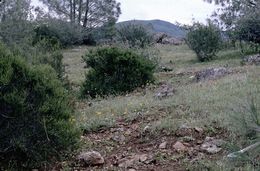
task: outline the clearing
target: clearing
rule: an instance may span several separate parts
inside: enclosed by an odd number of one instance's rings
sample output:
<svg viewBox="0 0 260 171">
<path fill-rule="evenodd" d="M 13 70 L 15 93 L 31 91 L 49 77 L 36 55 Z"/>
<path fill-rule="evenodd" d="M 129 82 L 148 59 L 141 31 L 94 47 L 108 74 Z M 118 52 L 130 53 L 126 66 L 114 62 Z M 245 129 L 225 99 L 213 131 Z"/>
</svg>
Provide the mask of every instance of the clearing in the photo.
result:
<svg viewBox="0 0 260 171">
<path fill-rule="evenodd" d="M 67 163 L 67 167 L 74 170 L 127 170 L 131 171 L 152 170 L 156 171 L 189 170 L 228 170 L 232 168 L 247 170 L 260 169 L 258 161 L 260 156 L 256 154 L 255 160 L 245 160 L 238 162 L 231 162 L 225 157 L 228 153 L 236 151 L 250 144 L 246 137 L 246 131 L 243 118 L 250 118 L 250 107 L 252 103 L 260 104 L 260 66 L 251 65 L 241 66 L 242 59 L 239 50 L 228 50 L 220 52 L 215 60 L 203 63 L 197 62 L 195 54 L 186 46 L 171 46 L 165 45 L 156 47 L 161 58 L 161 65 L 173 70 L 169 72 L 159 72 L 155 74 L 157 79 L 155 84 L 123 96 L 111 96 L 104 99 L 100 98 L 84 100 L 76 100 L 77 113 L 76 122 L 85 131 L 82 137 L 83 147 L 80 151 L 98 151 L 105 159 L 104 165 L 98 166 L 83 166 L 73 161 Z M 67 77 L 76 91 L 84 79 L 85 68 L 81 56 L 85 54 L 89 47 L 79 47 L 64 51 Z M 222 76 L 212 79 L 200 81 L 195 80 L 196 72 L 209 68 L 221 68 L 225 68 L 229 71 Z"/>
</svg>

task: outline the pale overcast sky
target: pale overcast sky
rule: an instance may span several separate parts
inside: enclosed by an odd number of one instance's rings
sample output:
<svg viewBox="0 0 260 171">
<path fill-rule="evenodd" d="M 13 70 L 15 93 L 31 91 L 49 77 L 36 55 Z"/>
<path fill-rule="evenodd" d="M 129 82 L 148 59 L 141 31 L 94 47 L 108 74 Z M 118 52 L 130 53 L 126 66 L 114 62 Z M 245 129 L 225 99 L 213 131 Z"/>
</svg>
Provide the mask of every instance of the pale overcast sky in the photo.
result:
<svg viewBox="0 0 260 171">
<path fill-rule="evenodd" d="M 144 19 L 148 20 L 153 19 L 159 19 L 169 21 L 173 23 L 178 22 L 183 24 L 187 24 L 191 23 L 193 18 L 198 21 L 205 22 L 206 18 L 210 17 L 213 12 L 216 8 L 216 6 L 207 3 L 202 0 L 118 0 L 121 4 L 122 14 L 119 20 L 122 21 L 133 19 Z"/>
<path fill-rule="evenodd" d="M 205 2 L 202 0 L 116 0 L 121 3 L 121 7 L 122 13 L 118 21 L 123 21 L 135 19 L 147 20 L 154 19 L 159 19 L 171 22 L 173 23 L 178 22 L 184 24 L 191 24 L 193 17 L 196 21 L 205 22 L 206 18 L 210 17 L 213 12 L 216 8 L 216 6 Z M 35 2 L 38 0 L 32 0 Z"/>
</svg>

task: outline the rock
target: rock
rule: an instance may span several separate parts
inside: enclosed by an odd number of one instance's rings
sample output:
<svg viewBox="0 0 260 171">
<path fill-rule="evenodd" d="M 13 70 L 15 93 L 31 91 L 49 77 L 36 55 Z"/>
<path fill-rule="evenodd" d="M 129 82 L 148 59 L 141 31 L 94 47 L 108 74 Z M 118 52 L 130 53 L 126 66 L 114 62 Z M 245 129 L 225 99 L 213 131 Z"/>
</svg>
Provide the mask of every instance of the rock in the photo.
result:
<svg viewBox="0 0 260 171">
<path fill-rule="evenodd" d="M 215 154 L 221 151 L 223 149 L 218 147 L 221 147 L 225 142 L 221 139 L 216 139 L 212 137 L 206 137 L 203 143 L 200 148 L 202 148 L 200 149 L 208 153 L 209 154 Z"/>
<path fill-rule="evenodd" d="M 127 171 L 137 171 L 134 169 L 130 169 Z"/>
<path fill-rule="evenodd" d="M 223 141 L 225 140 L 220 139 L 216 139 L 212 137 L 206 137 L 204 141 L 205 142 L 207 142 L 215 145 L 219 147 L 220 147 L 227 142 Z"/>
<path fill-rule="evenodd" d="M 148 125 L 144 127 L 143 131 L 144 133 L 149 131 L 150 127 L 150 125 Z"/>
<path fill-rule="evenodd" d="M 242 62 L 243 64 L 252 65 L 260 65 L 260 54 L 255 55 L 249 56 L 248 56 L 244 58 Z"/>
<path fill-rule="evenodd" d="M 161 33 L 163 32 L 159 33 L 156 33 L 154 36 L 154 41 L 155 43 L 164 44 L 177 45 L 181 45 L 183 41 L 174 37 L 170 36 L 165 33 Z"/>
<path fill-rule="evenodd" d="M 113 136 L 112 139 L 117 142 L 121 144 L 123 144 L 124 143 L 126 139 L 124 135 L 122 134 L 124 133 L 120 133 L 116 132 Z"/>
<path fill-rule="evenodd" d="M 223 148 L 219 148 L 215 145 L 213 145 L 208 143 L 204 143 L 201 145 L 201 149 L 209 154 L 215 154 L 221 151 L 222 149 Z"/>
<path fill-rule="evenodd" d="M 169 72 L 173 71 L 173 69 L 165 66 L 161 66 L 159 69 L 160 72 Z"/>
<path fill-rule="evenodd" d="M 148 162 L 149 156 L 146 154 L 142 154 L 140 155 L 136 155 L 130 156 L 121 160 L 118 162 L 119 164 L 118 166 L 122 168 L 129 168 L 138 163 L 139 162 L 146 163 L 147 160 Z"/>
<path fill-rule="evenodd" d="M 136 161 L 135 159 L 131 158 L 129 159 L 124 159 L 120 161 L 119 160 L 119 165 L 118 166 L 122 168 L 128 168 L 134 165 Z"/>
<path fill-rule="evenodd" d="M 148 159 L 148 155 L 147 154 L 143 154 L 139 156 L 138 155 L 139 159 L 140 162 L 144 162 Z"/>
<path fill-rule="evenodd" d="M 193 132 L 192 128 L 189 127 L 185 125 L 182 125 L 181 127 L 176 130 L 175 135 L 180 137 L 191 136 L 192 136 L 192 132 Z"/>
<path fill-rule="evenodd" d="M 93 151 L 89 152 L 84 152 L 80 153 L 77 157 L 77 160 L 85 166 L 92 165 L 100 165 L 104 164 L 104 159 L 99 152 Z"/>
<path fill-rule="evenodd" d="M 180 40 L 173 37 L 166 37 L 164 38 L 163 38 L 161 43 L 163 44 L 176 45 L 181 45 L 182 44 L 182 40 L 181 42 Z"/>
<path fill-rule="evenodd" d="M 195 80 L 198 82 L 202 81 L 213 80 L 224 76 L 230 73 L 231 72 L 227 70 L 229 69 L 222 67 L 218 67 L 220 68 L 210 68 L 197 72 L 195 76 Z"/>
<path fill-rule="evenodd" d="M 164 142 L 159 145 L 159 149 L 166 149 L 167 143 L 168 142 Z"/>
<path fill-rule="evenodd" d="M 160 43 L 161 44 L 164 38 L 168 37 L 169 36 L 165 33 L 159 32 L 160 33 L 156 33 L 153 38 L 155 39 L 153 40 L 157 43 Z"/>
<path fill-rule="evenodd" d="M 189 142 L 194 141 L 196 140 L 191 136 L 185 136 L 181 139 L 185 142 Z"/>
<path fill-rule="evenodd" d="M 173 146 L 174 149 L 178 152 L 183 152 L 187 150 L 187 149 L 181 142 L 177 141 Z"/>
<path fill-rule="evenodd" d="M 175 90 L 172 86 L 172 85 L 165 83 L 163 84 L 158 88 L 156 92 L 155 97 L 159 98 L 163 98 L 171 96 L 173 96 L 175 92 Z"/>
<path fill-rule="evenodd" d="M 195 129 L 195 131 L 202 134 L 204 132 L 202 128 L 198 127 L 193 128 Z"/>
</svg>

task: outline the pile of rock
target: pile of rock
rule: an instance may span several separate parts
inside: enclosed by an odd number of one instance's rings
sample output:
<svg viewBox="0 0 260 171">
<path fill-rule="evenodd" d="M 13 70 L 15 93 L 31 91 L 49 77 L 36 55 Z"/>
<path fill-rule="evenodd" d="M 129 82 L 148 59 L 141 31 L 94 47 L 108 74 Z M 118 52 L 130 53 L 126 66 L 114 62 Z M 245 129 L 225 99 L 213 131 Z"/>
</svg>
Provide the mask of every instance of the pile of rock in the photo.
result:
<svg viewBox="0 0 260 171">
<path fill-rule="evenodd" d="M 248 56 L 243 59 L 243 63 L 249 65 L 260 65 L 260 54 L 256 54 L 258 55 L 254 55 Z"/>
<path fill-rule="evenodd" d="M 195 76 L 195 79 L 197 82 L 204 81 L 217 79 L 226 75 L 230 73 L 230 72 L 227 68 L 221 67 L 217 67 L 219 68 L 210 68 L 197 72 Z"/>
<path fill-rule="evenodd" d="M 155 98 L 156 97 L 160 99 L 171 96 L 173 96 L 176 90 L 175 90 L 171 84 L 163 83 L 157 90 L 155 94 Z"/>
</svg>

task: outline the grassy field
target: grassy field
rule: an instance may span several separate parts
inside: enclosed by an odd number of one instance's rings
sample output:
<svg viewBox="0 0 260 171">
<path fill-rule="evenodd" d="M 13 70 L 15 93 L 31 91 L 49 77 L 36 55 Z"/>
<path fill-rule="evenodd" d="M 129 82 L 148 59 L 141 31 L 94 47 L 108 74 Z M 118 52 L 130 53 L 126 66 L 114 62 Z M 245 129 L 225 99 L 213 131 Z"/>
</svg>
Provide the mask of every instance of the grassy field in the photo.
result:
<svg viewBox="0 0 260 171">
<path fill-rule="evenodd" d="M 170 72 L 159 72 L 155 74 L 157 79 L 155 84 L 142 89 L 137 90 L 124 96 L 111 96 L 106 98 L 102 98 L 82 100 L 77 100 L 76 104 L 77 112 L 76 120 L 79 126 L 84 130 L 85 144 L 84 148 L 91 150 L 99 150 L 109 162 L 112 155 L 120 153 L 125 150 L 129 152 L 134 153 L 145 151 L 143 146 L 136 150 L 134 147 L 152 143 L 154 147 L 159 145 L 163 138 L 169 141 L 175 141 L 179 139 L 175 135 L 176 130 L 184 125 L 188 127 L 198 127 L 204 129 L 204 136 L 211 136 L 220 137 L 227 142 L 226 149 L 222 153 L 204 158 L 192 164 L 188 154 L 169 153 L 160 151 L 157 148 L 151 149 L 153 156 L 157 157 L 159 162 L 159 166 L 151 166 L 152 167 L 156 169 L 166 170 L 175 168 L 177 170 L 228 170 L 235 167 L 238 169 L 247 170 L 259 169 L 259 165 L 253 165 L 251 160 L 243 160 L 242 164 L 249 163 L 248 165 L 240 165 L 236 162 L 232 164 L 223 158 L 230 152 L 235 151 L 251 143 L 246 137 L 247 133 L 244 120 L 250 121 L 251 109 L 252 103 L 256 104 L 259 116 L 260 106 L 260 66 L 241 66 L 241 55 L 239 50 L 228 50 L 220 52 L 215 59 L 209 62 L 202 63 L 198 62 L 194 53 L 186 46 L 164 46 L 156 46 L 159 51 L 162 66 L 166 66 L 174 70 Z M 89 47 L 76 47 L 78 48 L 64 51 L 64 62 L 66 66 L 66 72 L 70 81 L 74 87 L 79 87 L 84 79 L 84 73 L 87 72 L 80 57 L 88 51 Z M 216 80 L 205 81 L 197 83 L 193 79 L 196 72 L 209 67 L 228 67 L 232 72 L 225 76 Z M 124 133 L 126 139 L 123 146 L 110 139 L 114 134 L 112 129 L 123 128 L 127 130 L 133 127 L 133 125 L 137 125 L 137 129 L 129 135 Z M 173 96 L 162 98 L 155 98 L 155 92 L 162 82 L 167 83 L 172 85 L 176 91 Z M 118 170 L 107 165 L 103 168 L 95 168 L 97 169 Z M 140 170 L 150 169 L 150 166 L 145 166 L 139 166 Z M 98 144 L 93 139 L 93 134 L 98 137 Z M 138 133 L 138 138 L 132 136 Z"/>
</svg>

